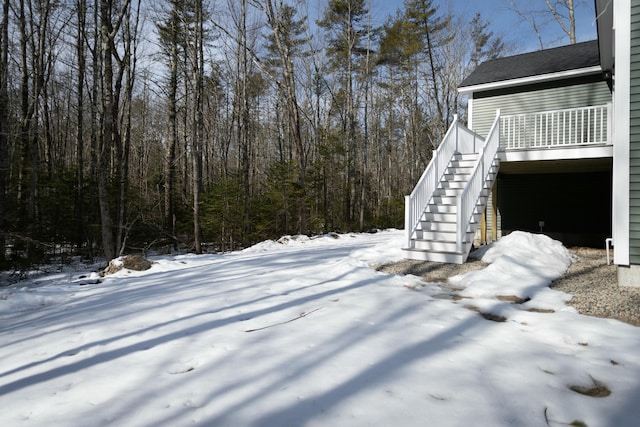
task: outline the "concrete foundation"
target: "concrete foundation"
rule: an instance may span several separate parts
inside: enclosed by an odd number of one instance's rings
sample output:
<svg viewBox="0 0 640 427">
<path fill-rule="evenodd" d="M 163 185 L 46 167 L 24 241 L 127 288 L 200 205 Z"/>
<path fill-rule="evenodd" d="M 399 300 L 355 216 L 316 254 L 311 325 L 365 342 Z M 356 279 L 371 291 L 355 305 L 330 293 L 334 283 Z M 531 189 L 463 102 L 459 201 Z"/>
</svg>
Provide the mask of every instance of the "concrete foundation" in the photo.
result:
<svg viewBox="0 0 640 427">
<path fill-rule="evenodd" d="M 628 266 L 617 266 L 617 277 L 619 286 L 632 287 L 640 287 L 640 265 L 632 265 Z"/>
</svg>

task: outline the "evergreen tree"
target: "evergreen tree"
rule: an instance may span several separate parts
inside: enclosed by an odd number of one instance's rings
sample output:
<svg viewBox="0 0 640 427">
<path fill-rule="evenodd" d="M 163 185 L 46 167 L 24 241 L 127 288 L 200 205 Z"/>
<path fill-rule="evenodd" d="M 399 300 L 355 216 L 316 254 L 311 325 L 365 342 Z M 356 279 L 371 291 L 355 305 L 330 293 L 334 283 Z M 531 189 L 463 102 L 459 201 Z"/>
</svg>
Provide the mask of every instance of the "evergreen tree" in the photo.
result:
<svg viewBox="0 0 640 427">
<path fill-rule="evenodd" d="M 352 223 L 355 214 L 354 207 L 356 176 L 357 143 L 356 139 L 357 129 L 354 80 L 355 74 L 358 69 L 357 59 L 362 59 L 367 47 L 362 45 L 368 30 L 363 22 L 368 13 L 365 0 L 329 0 L 322 19 L 316 22 L 320 27 L 324 29 L 328 36 L 327 54 L 331 58 L 334 71 L 338 74 L 343 96 L 341 101 L 339 97 L 334 96 L 334 102 L 343 101 L 339 107 L 342 119 L 342 131 L 346 141 L 345 148 L 346 154 L 345 171 L 344 218 L 348 224 Z"/>
<path fill-rule="evenodd" d="M 193 10 L 190 14 L 187 0 L 169 0 L 169 10 L 165 12 L 166 18 L 156 25 L 162 50 L 169 69 L 168 84 L 168 132 L 165 147 L 164 190 L 165 233 L 175 241 L 176 231 L 176 209 L 177 151 L 179 122 L 178 117 L 178 98 L 180 65 L 185 54 L 188 34 L 188 25 L 192 24 L 193 18 Z"/>
<path fill-rule="evenodd" d="M 400 15 L 388 20 L 383 27 L 383 34 L 378 53 L 378 65 L 398 66 L 406 70 L 416 64 L 414 60 L 416 56 L 422 49 L 422 41 L 417 32 L 413 30 L 412 24 L 406 20 Z"/>
<path fill-rule="evenodd" d="M 440 80 L 447 77 L 442 75 L 444 59 L 438 50 L 449 43 L 454 36 L 450 30 L 451 22 L 451 15 L 438 15 L 438 7 L 433 4 L 434 0 L 404 0 L 405 12 L 404 17 L 410 25 L 409 29 L 421 43 L 421 53 L 425 56 L 427 67 L 425 82 L 429 88 L 428 99 L 436 105 L 436 119 L 440 124 L 440 130 L 439 134 L 443 134 L 451 121 L 452 111 L 446 111 L 444 99 L 446 95 Z"/>
<path fill-rule="evenodd" d="M 272 30 L 268 37 L 268 50 L 272 58 L 270 62 L 278 68 L 280 76 L 277 80 L 278 89 L 281 97 L 285 99 L 286 119 L 289 138 L 295 147 L 299 177 L 298 184 L 300 189 L 298 205 L 299 215 L 299 233 L 306 233 L 307 224 L 306 189 L 306 149 L 303 141 L 301 117 L 298 101 L 296 78 L 294 66 L 295 56 L 299 55 L 301 46 L 308 41 L 304 35 L 306 30 L 305 18 L 296 20 L 296 9 L 288 5 L 284 5 L 282 1 L 276 6 L 271 0 L 265 0 L 265 10 L 268 22 Z"/>
<path fill-rule="evenodd" d="M 480 13 L 476 13 L 476 14 L 470 23 L 471 27 L 471 37 L 474 47 L 470 57 L 470 65 L 474 68 L 484 61 L 497 58 L 505 51 L 505 45 L 501 37 L 496 35 L 492 32 L 487 30 L 490 24 L 482 18 Z"/>
</svg>

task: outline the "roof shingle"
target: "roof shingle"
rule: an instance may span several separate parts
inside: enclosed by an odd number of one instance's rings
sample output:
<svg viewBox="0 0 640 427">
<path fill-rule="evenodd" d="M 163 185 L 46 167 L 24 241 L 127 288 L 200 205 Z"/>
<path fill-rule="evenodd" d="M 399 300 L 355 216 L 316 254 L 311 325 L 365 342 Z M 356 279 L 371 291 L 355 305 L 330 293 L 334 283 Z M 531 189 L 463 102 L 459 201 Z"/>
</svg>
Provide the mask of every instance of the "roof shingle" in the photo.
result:
<svg viewBox="0 0 640 427">
<path fill-rule="evenodd" d="M 483 84 L 492 83 L 542 75 L 596 66 L 600 65 L 598 42 L 594 40 L 592 41 L 584 42 L 507 57 L 490 60 L 479 65 L 459 86 L 461 88 Z"/>
</svg>

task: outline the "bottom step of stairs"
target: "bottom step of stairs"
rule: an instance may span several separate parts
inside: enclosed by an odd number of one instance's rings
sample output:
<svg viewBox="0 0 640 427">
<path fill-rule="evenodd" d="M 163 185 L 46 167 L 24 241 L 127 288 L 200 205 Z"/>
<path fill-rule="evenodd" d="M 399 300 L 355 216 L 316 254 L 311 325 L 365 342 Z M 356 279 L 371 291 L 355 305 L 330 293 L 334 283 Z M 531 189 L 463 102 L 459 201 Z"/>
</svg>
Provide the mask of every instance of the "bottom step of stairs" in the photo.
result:
<svg viewBox="0 0 640 427">
<path fill-rule="evenodd" d="M 402 249 L 405 258 L 409 259 L 425 261 L 429 261 L 454 264 L 461 264 L 465 263 L 468 253 L 434 251 L 425 249 L 407 248 Z"/>
</svg>

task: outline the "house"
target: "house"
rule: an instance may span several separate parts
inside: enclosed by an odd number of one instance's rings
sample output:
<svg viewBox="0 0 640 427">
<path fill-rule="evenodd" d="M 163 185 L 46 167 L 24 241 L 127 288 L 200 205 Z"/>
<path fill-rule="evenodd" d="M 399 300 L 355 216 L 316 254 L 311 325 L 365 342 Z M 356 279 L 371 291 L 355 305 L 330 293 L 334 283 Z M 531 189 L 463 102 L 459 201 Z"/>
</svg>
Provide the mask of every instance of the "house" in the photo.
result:
<svg viewBox="0 0 640 427">
<path fill-rule="evenodd" d="M 620 284 L 640 286 L 640 1 L 622 0 L 596 0 L 598 40 L 502 58 L 483 63 L 460 84 L 459 91 L 468 96 L 468 126 L 463 126 L 456 118 L 412 194 L 406 198 L 406 257 L 445 262 L 464 262 L 474 241 L 491 241 L 514 230 L 542 232 L 569 245 L 603 246 L 612 241 L 615 248 L 614 259 Z"/>
</svg>

